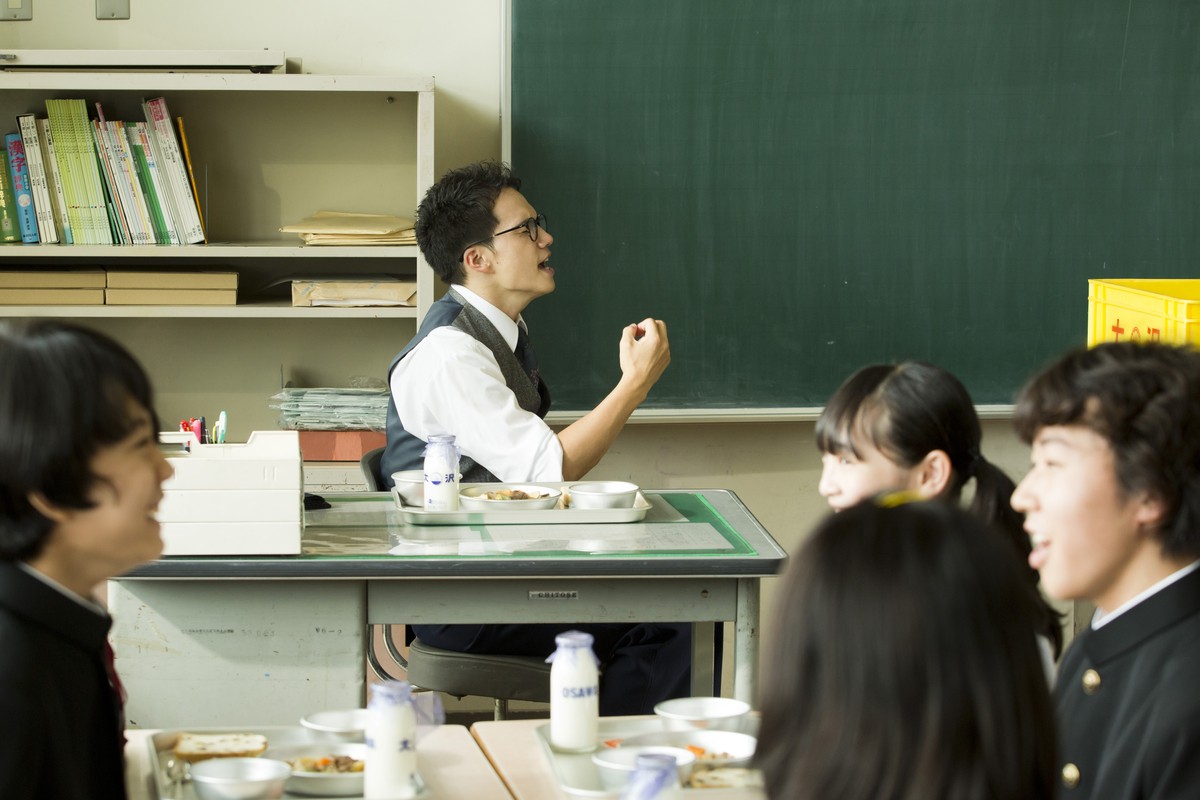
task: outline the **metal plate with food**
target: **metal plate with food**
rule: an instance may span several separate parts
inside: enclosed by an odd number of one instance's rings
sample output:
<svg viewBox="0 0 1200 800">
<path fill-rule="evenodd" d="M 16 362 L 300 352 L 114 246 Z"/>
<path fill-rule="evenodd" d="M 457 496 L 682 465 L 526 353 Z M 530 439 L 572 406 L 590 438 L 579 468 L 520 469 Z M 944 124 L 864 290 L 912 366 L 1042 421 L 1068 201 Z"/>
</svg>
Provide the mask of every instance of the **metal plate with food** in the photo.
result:
<svg viewBox="0 0 1200 800">
<path fill-rule="evenodd" d="M 285 786 L 288 796 L 363 798 L 363 772 L 354 771 L 353 760 L 361 763 L 366 751 L 363 744 L 331 741 L 304 727 L 280 726 L 261 726 L 249 728 L 194 728 L 161 731 L 147 738 L 152 769 L 153 797 L 159 800 L 199 800 L 189 776 L 189 763 L 196 763 L 198 748 L 207 751 L 198 758 L 216 758 L 246 755 L 252 748 L 262 758 L 292 762 L 293 771 Z M 326 767 L 325 761 L 335 768 L 340 761 L 350 772 L 310 772 L 305 766 Z M 428 795 L 426 786 L 418 774 L 417 781 L 418 798 Z"/>
</svg>

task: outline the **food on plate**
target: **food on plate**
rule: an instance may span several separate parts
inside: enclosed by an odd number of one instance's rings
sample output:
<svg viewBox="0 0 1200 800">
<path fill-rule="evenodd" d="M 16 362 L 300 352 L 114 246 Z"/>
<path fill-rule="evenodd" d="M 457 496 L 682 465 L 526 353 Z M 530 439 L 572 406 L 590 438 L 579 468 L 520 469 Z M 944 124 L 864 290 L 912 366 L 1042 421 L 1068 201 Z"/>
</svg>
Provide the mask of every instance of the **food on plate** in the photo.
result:
<svg viewBox="0 0 1200 800">
<path fill-rule="evenodd" d="M 180 734 L 173 748 L 174 755 L 179 759 L 192 763 L 213 758 L 252 757 L 260 755 L 267 749 L 268 743 L 266 737 L 259 734 L 245 733 L 196 734 L 184 732 Z"/>
<path fill-rule="evenodd" d="M 689 744 L 685 745 L 686 749 L 694 754 L 698 760 L 720 760 L 724 761 L 733 758 L 731 754 L 726 752 L 710 751 L 703 747 L 696 745 Z"/>
<path fill-rule="evenodd" d="M 606 748 L 615 748 L 621 745 L 622 739 L 618 738 L 609 739 L 602 742 Z"/>
<path fill-rule="evenodd" d="M 489 491 L 484 494 L 487 500 L 531 500 L 544 498 L 549 496 L 549 492 L 539 493 L 531 493 L 518 489 L 502 489 L 504 490 Z"/>
<path fill-rule="evenodd" d="M 745 768 L 731 767 L 721 767 L 710 769 L 698 769 L 692 773 L 687 784 L 692 788 L 741 788 L 754 787 L 759 788 L 763 787 L 762 774 L 758 770 Z"/>
<path fill-rule="evenodd" d="M 287 761 L 295 771 L 309 773 L 338 773 L 363 772 L 364 762 L 347 755 L 331 755 L 329 756 L 305 756 Z"/>
</svg>

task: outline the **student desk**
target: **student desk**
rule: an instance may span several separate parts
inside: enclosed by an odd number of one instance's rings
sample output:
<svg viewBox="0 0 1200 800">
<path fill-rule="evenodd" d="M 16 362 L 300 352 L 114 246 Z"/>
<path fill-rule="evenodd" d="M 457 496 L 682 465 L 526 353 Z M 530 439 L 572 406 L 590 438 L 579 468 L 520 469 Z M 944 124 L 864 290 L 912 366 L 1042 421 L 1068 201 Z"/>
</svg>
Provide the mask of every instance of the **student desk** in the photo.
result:
<svg viewBox="0 0 1200 800">
<path fill-rule="evenodd" d="M 429 789 L 428 795 L 443 800 L 511 800 L 510 794 L 465 727 L 458 725 L 443 725 L 433 730 L 418 742 L 418 771 Z M 126 731 L 126 781 L 129 800 L 160 800 L 153 790 L 154 785 L 148 738 L 157 730 L 138 730 Z"/>
<path fill-rule="evenodd" d="M 760 579 L 777 573 L 786 554 L 730 490 L 670 490 L 644 493 L 653 506 L 642 523 L 590 525 L 495 525 L 448 528 L 406 525 L 388 493 L 326 495 L 333 508 L 306 513 L 301 556 L 169 557 L 141 567 L 109 585 L 117 666 L 129 693 L 128 719 L 137 726 L 290 724 L 312 711 L 363 704 L 368 625 L 402 623 L 695 622 L 693 692 L 711 694 L 714 621 L 734 620 L 734 695 L 753 703 L 757 673 Z"/>
<path fill-rule="evenodd" d="M 481 722 L 472 725 L 471 732 L 480 747 L 516 800 L 567 800 L 577 796 L 564 791 L 549 761 L 543 745 L 537 738 L 535 731 L 549 722 L 545 719 L 530 719 Z M 737 789 L 676 789 L 665 795 L 676 800 L 765 800 L 765 794 L 758 788 Z M 604 718 L 613 721 L 646 719 L 640 717 Z M 616 795 L 601 795 L 597 792 L 594 796 L 616 797 Z"/>
</svg>

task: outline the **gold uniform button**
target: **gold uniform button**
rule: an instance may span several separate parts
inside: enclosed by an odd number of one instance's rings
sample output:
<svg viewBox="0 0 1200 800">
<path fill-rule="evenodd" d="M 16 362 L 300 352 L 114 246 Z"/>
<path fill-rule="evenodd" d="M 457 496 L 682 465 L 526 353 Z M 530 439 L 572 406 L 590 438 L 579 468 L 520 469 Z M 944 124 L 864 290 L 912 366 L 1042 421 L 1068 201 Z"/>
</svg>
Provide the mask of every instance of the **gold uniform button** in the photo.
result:
<svg viewBox="0 0 1200 800">
<path fill-rule="evenodd" d="M 1099 691 L 1101 684 L 1101 678 L 1098 672 L 1093 669 L 1087 669 L 1082 677 L 1082 688 L 1087 695 L 1092 695 Z"/>
<path fill-rule="evenodd" d="M 1062 780 L 1065 787 L 1071 789 L 1075 788 L 1078 784 L 1080 779 L 1080 772 L 1077 766 L 1072 763 L 1066 763 L 1062 769 Z"/>
</svg>

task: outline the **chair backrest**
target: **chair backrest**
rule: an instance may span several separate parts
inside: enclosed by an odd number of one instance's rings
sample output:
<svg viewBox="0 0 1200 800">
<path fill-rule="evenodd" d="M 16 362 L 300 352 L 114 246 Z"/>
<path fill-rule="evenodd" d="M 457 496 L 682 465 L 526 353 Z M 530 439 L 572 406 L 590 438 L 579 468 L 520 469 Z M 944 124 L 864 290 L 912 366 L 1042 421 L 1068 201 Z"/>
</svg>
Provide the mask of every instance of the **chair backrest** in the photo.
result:
<svg viewBox="0 0 1200 800">
<path fill-rule="evenodd" d="M 387 488 L 380 470 L 381 461 L 385 448 L 379 447 L 365 453 L 360 460 L 360 467 L 369 491 L 383 491 Z"/>
</svg>

